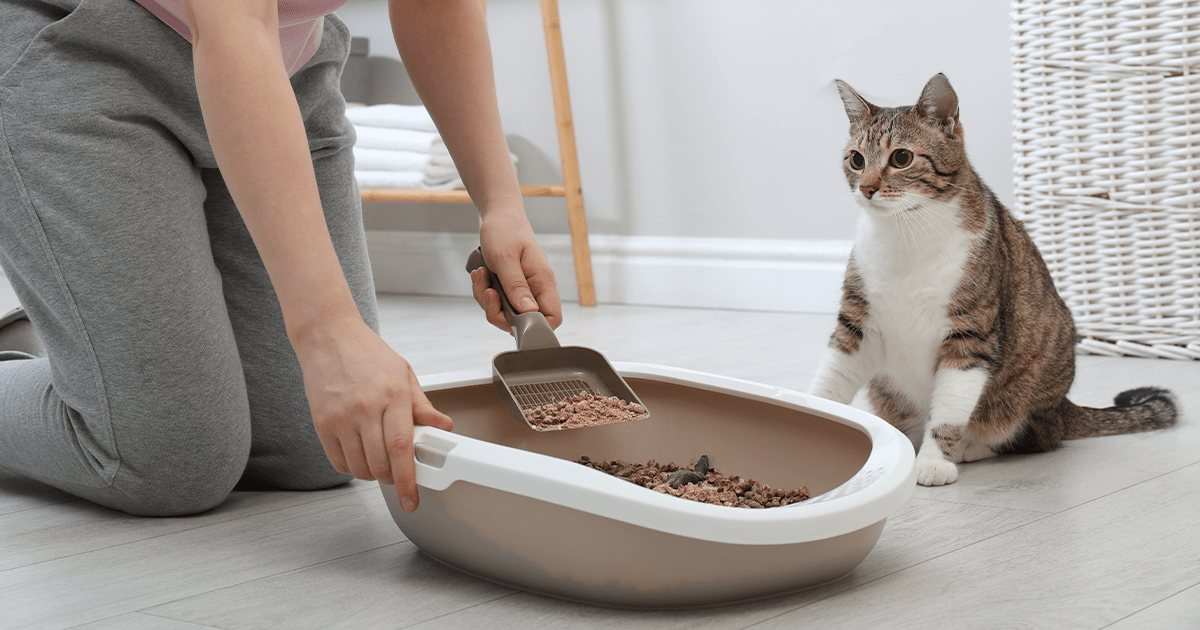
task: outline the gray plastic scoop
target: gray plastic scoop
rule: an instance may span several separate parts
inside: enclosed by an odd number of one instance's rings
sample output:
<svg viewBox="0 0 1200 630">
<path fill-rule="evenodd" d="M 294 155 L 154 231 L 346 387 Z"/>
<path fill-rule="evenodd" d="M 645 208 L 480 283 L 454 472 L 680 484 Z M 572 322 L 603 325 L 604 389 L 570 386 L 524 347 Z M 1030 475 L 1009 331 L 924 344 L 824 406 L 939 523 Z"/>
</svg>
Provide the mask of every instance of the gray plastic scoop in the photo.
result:
<svg viewBox="0 0 1200 630">
<path fill-rule="evenodd" d="M 562 347 L 543 314 L 539 312 L 517 313 L 510 304 L 497 276 L 489 271 L 491 287 L 499 293 L 503 313 L 514 333 L 518 350 L 499 353 L 493 360 L 493 384 L 511 414 L 538 431 L 557 430 L 561 427 L 539 428 L 525 416 L 525 411 L 582 393 L 598 394 L 645 406 L 603 355 L 589 348 L 574 346 Z M 476 249 L 470 256 L 466 267 L 469 272 L 485 265 L 481 249 Z M 649 410 L 632 420 L 642 420 L 649 416 Z"/>
</svg>

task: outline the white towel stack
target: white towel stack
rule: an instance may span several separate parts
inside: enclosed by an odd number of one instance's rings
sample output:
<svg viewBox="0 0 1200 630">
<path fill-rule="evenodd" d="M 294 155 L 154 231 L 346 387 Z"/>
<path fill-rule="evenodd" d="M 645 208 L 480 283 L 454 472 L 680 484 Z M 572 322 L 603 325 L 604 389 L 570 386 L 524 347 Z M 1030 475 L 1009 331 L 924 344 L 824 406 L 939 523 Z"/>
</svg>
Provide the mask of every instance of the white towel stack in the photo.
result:
<svg viewBox="0 0 1200 630">
<path fill-rule="evenodd" d="M 384 104 L 371 106 L 347 108 L 346 115 L 356 128 L 357 140 L 353 150 L 355 158 L 355 175 L 360 189 L 401 189 L 434 190 L 464 188 L 460 176 L 426 109 L 422 106 Z M 515 164 L 516 156 L 511 156 Z"/>
<path fill-rule="evenodd" d="M 464 187 L 456 169 L 426 109 L 422 106 L 385 104 L 362 107 L 347 108 L 346 115 L 356 128 L 357 139 L 354 149 L 356 178 L 361 189 L 451 189 Z"/>
</svg>

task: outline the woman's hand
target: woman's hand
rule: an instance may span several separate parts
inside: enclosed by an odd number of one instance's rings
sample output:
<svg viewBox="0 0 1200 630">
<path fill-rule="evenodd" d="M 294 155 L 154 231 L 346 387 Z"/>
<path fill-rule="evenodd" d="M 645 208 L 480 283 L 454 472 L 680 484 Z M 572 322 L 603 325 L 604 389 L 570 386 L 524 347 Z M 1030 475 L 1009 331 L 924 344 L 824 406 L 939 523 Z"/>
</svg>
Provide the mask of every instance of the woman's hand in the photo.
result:
<svg viewBox="0 0 1200 630">
<path fill-rule="evenodd" d="M 449 431 L 453 429 L 452 419 L 434 408 L 422 391 L 411 366 L 358 318 L 348 318 L 308 332 L 294 342 L 304 375 L 305 389 L 316 430 L 329 460 L 337 471 L 354 475 L 359 479 L 395 484 L 402 508 L 407 512 L 416 509 L 418 501 L 413 454 L 413 426 L 419 424 Z"/>
<path fill-rule="evenodd" d="M 510 302 L 517 312 L 541 311 L 552 328 L 556 328 L 562 323 L 562 308 L 554 274 L 542 249 L 538 244 L 519 201 L 503 207 L 488 207 L 481 214 L 480 239 L 486 261 L 491 271 L 498 276 Z M 471 272 L 474 298 L 484 310 L 488 321 L 505 331 L 511 330 L 502 312 L 497 292 L 489 287 L 488 273 L 484 268 Z"/>
</svg>

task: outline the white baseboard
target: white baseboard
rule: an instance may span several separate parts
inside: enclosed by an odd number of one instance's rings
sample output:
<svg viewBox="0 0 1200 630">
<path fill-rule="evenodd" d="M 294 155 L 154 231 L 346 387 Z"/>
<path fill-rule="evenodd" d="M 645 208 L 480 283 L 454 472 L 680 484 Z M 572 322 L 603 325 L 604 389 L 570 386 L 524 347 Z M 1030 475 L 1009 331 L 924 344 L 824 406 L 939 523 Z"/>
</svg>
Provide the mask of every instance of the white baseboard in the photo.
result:
<svg viewBox="0 0 1200 630">
<path fill-rule="evenodd" d="M 836 313 L 840 297 L 842 280 L 852 243 L 848 241 L 643 237 L 592 235 L 589 239 L 597 301 L 601 303 L 816 313 Z M 378 292 L 470 297 L 470 288 L 465 267 L 466 257 L 479 244 L 477 235 L 468 233 L 367 231 L 368 247 Z M 553 266 L 563 300 L 578 300 L 569 235 L 539 235 L 539 241 Z"/>
</svg>

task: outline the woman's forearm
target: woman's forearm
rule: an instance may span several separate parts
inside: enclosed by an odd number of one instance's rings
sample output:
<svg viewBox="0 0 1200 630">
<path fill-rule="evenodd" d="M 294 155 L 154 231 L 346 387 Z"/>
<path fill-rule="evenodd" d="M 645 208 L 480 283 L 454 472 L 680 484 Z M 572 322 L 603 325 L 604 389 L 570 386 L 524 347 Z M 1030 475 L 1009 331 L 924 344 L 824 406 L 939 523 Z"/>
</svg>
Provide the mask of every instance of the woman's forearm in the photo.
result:
<svg viewBox="0 0 1200 630">
<path fill-rule="evenodd" d="M 188 16 L 193 35 L 195 73 L 200 102 L 213 151 L 225 181 L 254 240 L 278 296 L 293 344 L 304 337 L 315 324 L 334 318 L 359 316 L 328 234 L 301 114 L 284 67 L 280 48 L 275 3 L 246 0 L 205 0 L 192 3 Z"/>
<path fill-rule="evenodd" d="M 513 306 L 520 312 L 541 311 L 553 327 L 562 322 L 561 307 L 553 272 L 530 227 L 500 119 L 490 45 L 485 18 L 479 0 L 389 0 L 390 16 L 397 47 L 416 90 L 438 128 L 480 216 L 480 239 L 489 268 L 499 277 Z M 487 274 L 473 275 L 473 294 L 493 324 L 507 330 L 496 292 L 487 287 Z"/>
<path fill-rule="evenodd" d="M 411 512 L 418 504 L 412 449 L 414 423 L 452 430 L 453 422 L 434 408 L 423 393 L 412 367 L 363 322 L 344 276 L 326 226 L 302 117 L 282 62 L 275 0 L 185 0 L 185 10 L 192 30 L 197 90 L 209 138 L 221 172 L 264 262 L 283 312 L 288 334 L 303 373 L 305 390 L 316 433 L 334 470 L 394 484 L 402 507 Z"/>
<path fill-rule="evenodd" d="M 496 209 L 523 211 L 519 188 L 498 111 L 491 52 L 484 15 L 479 0 L 389 0 L 390 17 L 398 49 L 415 88 L 437 126 L 472 198 L 481 213 Z"/>
</svg>

